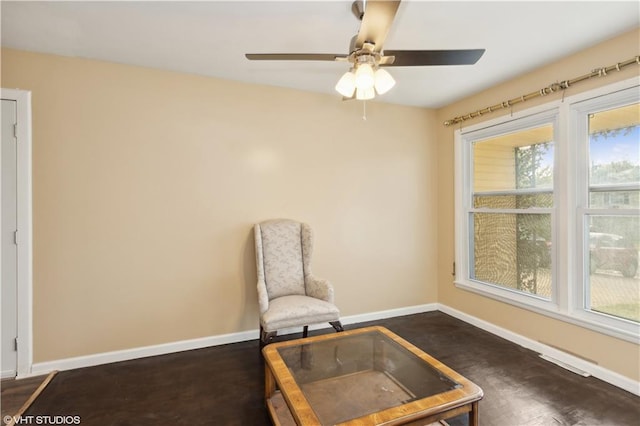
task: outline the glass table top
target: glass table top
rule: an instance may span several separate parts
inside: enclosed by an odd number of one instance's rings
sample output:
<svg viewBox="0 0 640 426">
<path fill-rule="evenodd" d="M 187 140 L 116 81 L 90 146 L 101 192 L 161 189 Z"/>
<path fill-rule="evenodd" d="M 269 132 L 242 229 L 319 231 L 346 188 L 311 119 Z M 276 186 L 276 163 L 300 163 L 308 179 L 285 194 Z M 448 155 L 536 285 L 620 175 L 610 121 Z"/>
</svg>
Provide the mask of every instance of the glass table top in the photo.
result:
<svg viewBox="0 0 640 426">
<path fill-rule="evenodd" d="M 313 340 L 307 343 L 279 346 L 276 351 L 322 424 L 331 425 L 454 390 L 463 387 L 460 383 L 447 375 L 435 360 L 429 363 L 430 357 L 393 335 L 385 329 L 374 328 L 365 332 L 353 334 L 339 333 L 326 340 Z"/>
</svg>

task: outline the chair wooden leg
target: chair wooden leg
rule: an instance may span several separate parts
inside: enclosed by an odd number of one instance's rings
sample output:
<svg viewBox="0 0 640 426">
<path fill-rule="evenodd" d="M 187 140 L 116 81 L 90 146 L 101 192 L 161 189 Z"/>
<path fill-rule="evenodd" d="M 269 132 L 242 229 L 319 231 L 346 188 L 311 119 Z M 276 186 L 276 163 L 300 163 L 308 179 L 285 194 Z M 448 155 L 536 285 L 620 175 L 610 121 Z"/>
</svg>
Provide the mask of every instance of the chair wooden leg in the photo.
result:
<svg viewBox="0 0 640 426">
<path fill-rule="evenodd" d="M 308 327 L 306 324 L 303 329 L 303 338 L 309 337 L 308 336 Z"/>
<path fill-rule="evenodd" d="M 265 332 L 262 326 L 260 326 L 260 350 L 265 346 L 270 343 L 277 334 L 277 331 Z"/>
<path fill-rule="evenodd" d="M 340 332 L 344 331 L 344 329 L 340 321 L 333 321 L 328 323 L 335 329 L 336 332 Z"/>
</svg>

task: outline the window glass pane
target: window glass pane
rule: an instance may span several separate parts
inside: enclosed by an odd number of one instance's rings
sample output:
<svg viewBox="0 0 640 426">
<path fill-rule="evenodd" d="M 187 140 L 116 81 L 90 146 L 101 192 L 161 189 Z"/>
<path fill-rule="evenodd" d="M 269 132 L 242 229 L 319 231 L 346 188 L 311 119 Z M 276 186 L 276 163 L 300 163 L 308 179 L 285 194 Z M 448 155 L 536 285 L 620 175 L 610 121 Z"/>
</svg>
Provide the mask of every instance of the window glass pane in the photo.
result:
<svg viewBox="0 0 640 426">
<path fill-rule="evenodd" d="M 553 146 L 552 142 L 537 142 L 537 143 L 525 146 L 520 146 L 515 148 L 516 162 L 516 189 L 550 188 L 553 188 Z M 547 125 L 548 130 L 552 132 L 552 127 Z"/>
<path fill-rule="evenodd" d="M 640 104 L 634 104 L 595 113 L 589 114 L 589 206 L 596 208 L 640 208 L 640 200 L 638 188 L 640 184 Z"/>
<path fill-rule="evenodd" d="M 553 187 L 553 126 L 549 124 L 543 126 L 519 131 L 475 142 L 473 146 L 473 192 L 511 191 L 519 189 L 537 189 Z"/>
<path fill-rule="evenodd" d="M 547 298 L 551 298 L 551 216 L 547 214 L 514 214 L 492 213 L 474 213 L 473 218 L 473 257 L 474 261 L 471 278 L 480 281 L 501 286 L 506 288 Z"/>
<path fill-rule="evenodd" d="M 633 208 L 637 209 L 640 208 L 640 191 L 624 191 L 591 191 L 589 195 L 589 203 L 591 208 L 598 208 L 602 209 L 611 208 Z"/>
<path fill-rule="evenodd" d="M 640 242 L 640 218 L 634 215 L 624 216 L 613 216 L 589 216 L 588 226 L 589 226 L 588 283 L 590 304 L 587 309 L 631 320 L 640 322 L 640 277 L 638 273 L 638 265 Z"/>
</svg>

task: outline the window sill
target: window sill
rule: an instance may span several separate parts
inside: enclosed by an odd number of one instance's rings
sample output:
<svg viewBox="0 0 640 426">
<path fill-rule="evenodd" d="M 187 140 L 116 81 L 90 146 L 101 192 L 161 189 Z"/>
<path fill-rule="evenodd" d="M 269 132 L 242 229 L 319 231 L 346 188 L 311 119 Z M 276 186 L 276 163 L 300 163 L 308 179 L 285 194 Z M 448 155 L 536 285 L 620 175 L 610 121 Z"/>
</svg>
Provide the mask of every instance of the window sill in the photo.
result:
<svg viewBox="0 0 640 426">
<path fill-rule="evenodd" d="M 621 326 L 605 324 L 597 320 L 600 315 L 586 311 L 564 312 L 559 309 L 558 305 L 549 300 L 532 295 L 527 295 L 501 288 L 476 282 L 456 279 L 453 284 L 458 288 L 486 297 L 543 315 L 551 318 L 575 325 L 609 336 L 640 345 L 640 324 L 622 320 L 613 320 Z"/>
</svg>

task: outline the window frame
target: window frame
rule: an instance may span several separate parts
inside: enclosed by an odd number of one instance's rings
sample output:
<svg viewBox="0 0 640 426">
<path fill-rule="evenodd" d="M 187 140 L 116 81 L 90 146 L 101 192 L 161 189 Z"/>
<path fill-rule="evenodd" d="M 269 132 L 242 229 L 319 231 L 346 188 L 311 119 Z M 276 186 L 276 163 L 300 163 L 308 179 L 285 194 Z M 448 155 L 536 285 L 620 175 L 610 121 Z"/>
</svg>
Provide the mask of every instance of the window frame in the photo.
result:
<svg viewBox="0 0 640 426">
<path fill-rule="evenodd" d="M 577 153 L 577 176 L 578 182 L 588 182 L 576 194 L 576 242 L 575 249 L 577 262 L 576 267 L 577 276 L 576 281 L 583 285 L 576 285 L 573 302 L 573 315 L 588 321 L 599 322 L 613 328 L 618 328 L 632 332 L 636 323 L 632 321 L 597 312 L 587 309 L 589 294 L 588 278 L 589 274 L 589 265 L 584 254 L 588 249 L 590 243 L 589 234 L 586 230 L 586 222 L 589 215 L 623 216 L 631 214 L 640 214 L 640 209 L 633 209 L 595 208 L 589 206 L 589 197 L 592 186 L 588 184 L 589 178 L 589 150 L 587 144 L 576 143 Z M 583 141 L 588 140 L 588 115 L 591 113 L 619 107 L 640 101 L 640 95 L 637 87 L 632 86 L 574 102 L 569 107 L 570 120 L 574 123 L 573 131 L 568 135 L 576 141 Z M 607 185 L 618 190 L 625 188 L 637 189 L 637 185 L 623 184 L 625 185 Z"/>
<path fill-rule="evenodd" d="M 580 189 L 580 182 L 587 182 L 588 168 L 585 158 L 589 148 L 578 144 L 581 129 L 577 121 L 583 109 L 599 104 L 595 99 L 607 102 L 613 107 L 622 105 L 615 94 L 635 91 L 637 100 L 640 76 L 606 85 L 562 99 L 553 101 L 515 113 L 456 130 L 454 134 L 455 187 L 455 272 L 454 285 L 458 288 L 570 323 L 638 344 L 640 340 L 640 324 L 635 322 L 598 313 L 585 309 L 585 269 L 588 265 L 582 251 L 583 244 L 590 244 L 583 231 L 583 217 L 579 209 L 588 194 L 589 184 L 584 184 Z M 474 140 L 525 129 L 554 116 L 554 174 L 553 178 L 554 204 L 551 210 L 552 244 L 551 256 L 552 292 L 550 300 L 470 279 L 470 249 L 473 245 L 473 238 L 470 234 L 469 212 L 472 190 L 473 164 L 470 138 Z M 621 213 L 636 213 L 636 209 L 625 209 Z"/>
<path fill-rule="evenodd" d="M 471 222 L 475 213 L 482 213 L 486 210 L 473 207 L 473 150 L 471 140 L 482 140 L 515 132 L 552 124 L 554 129 L 554 141 L 558 139 L 558 128 L 557 123 L 558 111 L 557 107 L 547 108 L 537 111 L 532 111 L 528 114 L 521 114 L 503 122 L 458 134 L 460 140 L 455 146 L 463 149 L 458 154 L 456 167 L 457 171 L 466 171 L 464 178 L 465 185 L 461 188 L 455 187 L 461 191 L 456 198 L 456 216 L 460 222 L 464 222 L 464 231 L 460 230 L 461 235 L 456 246 L 456 252 L 461 245 L 461 241 L 465 247 L 464 254 L 460 253 L 461 257 L 456 259 L 456 285 L 460 286 L 472 291 L 487 295 L 502 301 L 512 302 L 517 305 L 531 305 L 537 308 L 547 310 L 556 310 L 556 292 L 554 266 L 552 261 L 551 274 L 552 284 L 551 295 L 549 299 L 539 296 L 510 289 L 506 287 L 469 278 L 473 268 L 472 263 L 473 239 Z M 555 240 L 555 207 L 550 208 L 520 209 L 492 209 L 491 213 L 521 214 L 526 213 L 551 215 L 551 228 L 552 240 Z M 515 194 L 525 194 L 536 193 L 540 191 L 536 189 L 515 189 L 508 191 L 500 191 Z M 460 170 L 458 159 L 465 162 L 464 170 Z M 556 159 L 554 142 L 554 186 L 555 186 L 555 168 Z M 458 280 L 458 271 L 462 271 L 464 280 Z M 556 202 L 556 196 L 554 190 L 554 206 Z M 455 226 L 458 231 L 460 226 Z M 545 192 L 550 191 L 545 188 Z"/>
</svg>

